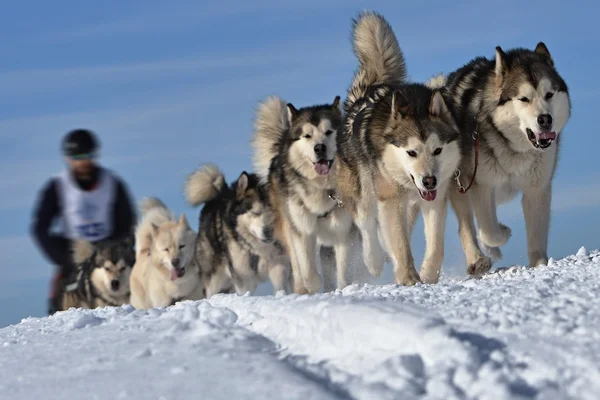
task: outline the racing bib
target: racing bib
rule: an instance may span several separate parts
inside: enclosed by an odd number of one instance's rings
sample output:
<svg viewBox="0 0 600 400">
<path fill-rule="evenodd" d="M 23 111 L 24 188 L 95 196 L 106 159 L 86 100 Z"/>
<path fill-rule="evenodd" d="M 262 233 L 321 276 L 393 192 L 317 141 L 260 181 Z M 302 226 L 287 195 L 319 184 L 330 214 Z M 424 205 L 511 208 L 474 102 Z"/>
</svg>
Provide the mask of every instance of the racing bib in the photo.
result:
<svg viewBox="0 0 600 400">
<path fill-rule="evenodd" d="M 63 221 L 63 229 L 65 236 L 72 240 L 81 239 L 94 242 L 110 236 L 112 229 L 112 209 L 114 204 L 115 188 L 115 182 L 111 174 L 103 169 L 99 178 L 99 185 L 92 191 L 81 190 L 68 171 L 65 171 L 58 176 L 59 188 L 58 192 L 61 200 Z"/>
</svg>

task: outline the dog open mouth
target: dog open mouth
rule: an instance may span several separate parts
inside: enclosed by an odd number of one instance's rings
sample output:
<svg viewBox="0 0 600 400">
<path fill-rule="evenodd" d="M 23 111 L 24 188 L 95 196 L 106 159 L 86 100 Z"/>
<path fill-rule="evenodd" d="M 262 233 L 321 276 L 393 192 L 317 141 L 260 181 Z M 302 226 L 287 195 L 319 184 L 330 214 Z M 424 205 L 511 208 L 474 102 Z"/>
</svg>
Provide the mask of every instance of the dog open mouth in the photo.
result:
<svg viewBox="0 0 600 400">
<path fill-rule="evenodd" d="M 173 281 L 184 276 L 185 274 L 185 268 L 172 268 L 171 270 L 170 279 Z"/>
<path fill-rule="evenodd" d="M 411 180 L 412 178 L 413 183 L 418 191 L 421 198 L 426 201 L 434 201 L 437 195 L 437 189 L 429 190 L 421 190 L 416 184 L 413 176 L 411 175 L 410 174 Z"/>
<path fill-rule="evenodd" d="M 334 161 L 335 160 L 330 160 L 323 159 L 316 162 L 313 162 L 314 167 L 317 174 L 322 175 L 327 175 L 329 172 Z"/>
<path fill-rule="evenodd" d="M 551 145 L 553 141 L 555 141 L 557 136 L 555 132 L 547 131 L 543 131 L 536 135 L 531 129 L 527 128 L 527 132 L 528 138 L 534 147 L 541 149 L 546 149 Z"/>
</svg>

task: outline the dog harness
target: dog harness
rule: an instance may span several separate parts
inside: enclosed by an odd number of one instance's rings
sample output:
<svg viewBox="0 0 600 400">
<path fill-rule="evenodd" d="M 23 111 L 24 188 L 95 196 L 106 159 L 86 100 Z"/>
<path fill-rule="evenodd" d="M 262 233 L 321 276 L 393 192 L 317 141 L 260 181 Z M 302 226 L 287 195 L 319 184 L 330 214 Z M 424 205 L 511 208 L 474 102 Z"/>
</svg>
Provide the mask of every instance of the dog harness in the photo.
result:
<svg viewBox="0 0 600 400">
<path fill-rule="evenodd" d="M 71 240 L 81 239 L 91 241 L 97 241 L 108 237 L 113 230 L 112 208 L 116 191 L 116 182 L 112 175 L 103 168 L 100 172 L 99 184 L 95 189 L 88 191 L 80 190 L 69 171 L 65 171 L 57 176 L 58 188 L 58 194 L 62 207 L 62 221 L 64 233 Z"/>
</svg>

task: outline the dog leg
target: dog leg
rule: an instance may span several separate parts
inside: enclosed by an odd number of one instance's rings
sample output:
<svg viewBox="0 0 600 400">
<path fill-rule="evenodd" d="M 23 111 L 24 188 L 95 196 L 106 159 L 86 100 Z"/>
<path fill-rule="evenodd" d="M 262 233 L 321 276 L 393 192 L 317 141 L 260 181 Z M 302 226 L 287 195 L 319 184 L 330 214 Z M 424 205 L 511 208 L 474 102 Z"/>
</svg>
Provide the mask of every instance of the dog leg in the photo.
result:
<svg viewBox="0 0 600 400">
<path fill-rule="evenodd" d="M 547 248 L 550 223 L 551 195 L 551 182 L 543 188 L 529 187 L 523 192 L 522 200 L 522 204 L 526 228 L 529 264 L 532 268 L 541 265 L 547 265 L 548 261 Z"/>
<path fill-rule="evenodd" d="M 361 232 L 362 238 L 363 259 L 371 275 L 376 277 L 380 276 L 383 270 L 384 260 L 384 252 L 379 241 L 377 229 L 377 219 L 373 217 L 377 212 L 377 207 L 368 207 L 365 205 L 359 205 L 357 211 L 355 218 L 355 222 Z"/>
<path fill-rule="evenodd" d="M 335 262 L 336 260 L 336 253 L 333 247 L 325 246 L 320 247 L 319 255 L 321 267 L 323 278 L 323 282 L 324 292 L 330 292 L 335 290 L 336 286 L 336 276 L 335 278 L 336 266 Z"/>
<path fill-rule="evenodd" d="M 342 289 L 349 285 L 348 274 L 349 266 L 348 268 L 349 247 L 348 238 L 342 238 L 342 240 L 338 240 L 334 246 L 335 250 L 335 258 L 337 273 L 337 288 Z"/>
<path fill-rule="evenodd" d="M 307 291 L 311 294 L 318 292 L 322 284 L 322 280 L 316 265 L 316 245 L 317 239 L 315 234 L 301 234 L 293 233 L 292 236 L 293 245 L 295 249 L 298 264 L 302 280 Z"/>
<path fill-rule="evenodd" d="M 300 269 L 300 267 L 294 242 L 294 236 L 297 235 L 293 230 L 294 228 L 290 226 L 286 219 L 284 219 L 283 226 L 283 230 L 285 238 L 286 244 L 286 248 L 289 255 L 292 275 L 293 285 L 293 289 L 294 293 L 299 294 L 307 294 L 308 292 L 304 284 Z"/>
<path fill-rule="evenodd" d="M 447 204 L 446 193 L 440 193 L 440 196 L 432 202 L 421 202 L 421 208 L 423 212 L 426 243 L 426 250 L 420 273 L 421 280 L 425 283 L 437 283 L 440 275 L 444 254 L 444 240 L 447 212 Z"/>
<path fill-rule="evenodd" d="M 289 287 L 288 283 L 289 279 L 289 271 L 288 267 L 285 263 L 281 262 L 276 262 L 268 266 L 268 272 L 269 278 L 273 286 L 275 295 L 280 291 L 289 292 Z"/>
<path fill-rule="evenodd" d="M 387 249 L 389 249 L 393 263 L 396 283 L 408 286 L 416 284 L 420 279 L 414 265 L 414 261 L 410 247 L 410 241 L 408 236 L 406 219 L 404 218 L 403 211 L 406 211 L 406 201 L 402 200 L 402 206 L 396 201 L 391 201 L 387 200 L 379 202 L 379 220 L 381 225 L 381 229 Z"/>
<path fill-rule="evenodd" d="M 467 272 L 471 275 L 480 275 L 489 271 L 492 265 L 492 260 L 488 257 L 484 256 L 477 242 L 473 213 L 468 195 L 459 193 L 454 187 L 450 187 L 450 199 L 453 210 L 456 215 L 459 227 L 459 236 L 461 241 L 467 264 Z"/>
<path fill-rule="evenodd" d="M 146 297 L 144 289 L 140 282 L 134 277 L 130 277 L 130 303 L 134 308 L 138 309 L 142 309 L 146 308 L 143 299 Z"/>
<path fill-rule="evenodd" d="M 485 244 L 490 247 L 498 247 L 504 245 L 508 241 L 512 234 L 510 228 L 498 222 L 495 200 L 494 187 L 477 184 L 471 187 L 472 194 L 471 197 L 473 207 L 479 228 L 479 238 Z"/>
</svg>

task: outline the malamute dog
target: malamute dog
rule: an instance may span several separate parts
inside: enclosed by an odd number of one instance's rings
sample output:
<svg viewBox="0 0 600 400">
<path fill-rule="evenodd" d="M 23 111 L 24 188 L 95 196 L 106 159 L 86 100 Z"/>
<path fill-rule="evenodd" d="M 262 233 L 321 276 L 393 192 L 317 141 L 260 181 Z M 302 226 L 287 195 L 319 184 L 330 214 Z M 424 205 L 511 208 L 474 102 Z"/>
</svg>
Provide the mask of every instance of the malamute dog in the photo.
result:
<svg viewBox="0 0 600 400">
<path fill-rule="evenodd" d="M 493 258 L 502 258 L 498 247 L 505 244 L 511 236 L 511 229 L 497 220 L 496 205 L 510 200 L 522 191 L 522 205 L 526 227 L 529 265 L 533 267 L 548 263 L 547 247 L 551 201 L 551 188 L 558 155 L 560 134 L 570 116 L 571 104 L 567 85 L 558 72 L 548 49 L 543 42 L 539 42 L 534 50 L 517 48 L 504 52 L 500 46 L 496 47 L 495 59 L 476 58 L 449 75 L 446 80 L 442 76 L 432 80 L 431 86 L 444 86 L 455 112 L 466 145 L 458 183 L 463 188 L 472 182 L 469 195 L 478 225 L 480 241 Z M 472 214 L 464 196 L 459 196 L 454 202 L 460 203 L 458 216 L 464 249 L 468 260 L 479 258 L 481 253 L 476 241 Z"/>
<path fill-rule="evenodd" d="M 266 187 L 259 183 L 258 177 L 254 174 L 243 172 L 231 186 L 227 185 L 224 175 L 215 165 L 207 164 L 190 174 L 185 185 L 185 195 L 188 203 L 194 206 L 204 205 L 200 213 L 195 255 L 205 286 L 207 299 L 216 293 L 234 291 L 240 294 L 255 291 L 257 284 L 270 278 L 276 292 L 281 290 L 289 291 L 289 261 L 281 245 L 274 237 L 274 215 L 268 201 Z"/>
<path fill-rule="evenodd" d="M 263 183 L 268 184 L 270 201 L 275 212 L 275 235 L 283 242 L 291 261 L 295 293 L 315 293 L 321 289 L 322 279 L 317 269 L 317 245 L 332 246 L 335 252 L 338 289 L 348 285 L 347 270 L 350 231 L 353 220 L 337 197 L 336 178 L 336 136 L 342 122 L 342 115 L 338 95 L 331 104 L 315 105 L 299 109 L 277 97 L 269 97 L 259 105 L 255 122 L 255 131 L 252 138 L 254 168 Z"/>
<path fill-rule="evenodd" d="M 379 223 L 383 239 L 393 261 L 396 283 L 410 286 L 420 281 L 434 283 L 438 280 L 444 252 L 444 235 L 447 210 L 446 192 L 461 158 L 460 137 L 457 126 L 442 94 L 421 84 L 407 83 L 405 61 L 392 28 L 382 16 L 367 10 L 353 20 L 353 47 L 359 62 L 344 107 L 344 132 L 337 135 L 339 185 L 342 201 L 354 213 L 354 220 L 362 234 L 364 260 L 373 276 L 382 272 L 384 258 L 377 232 Z M 410 245 L 410 237 L 419 210 L 423 212 L 427 247 L 421 270 L 421 277 L 416 271 Z"/>
<path fill-rule="evenodd" d="M 194 242 L 196 234 L 190 227 L 184 212 L 178 220 L 167 207 L 158 198 L 145 198 L 141 204 L 142 218 L 136 229 L 136 262 L 130 279 L 131 293 L 131 304 L 138 309 L 145 309 L 157 307 L 166 307 L 182 300 L 197 300 L 202 299 L 204 290 L 200 276 L 199 269 L 194 260 Z"/>
<path fill-rule="evenodd" d="M 119 306 L 130 302 L 130 288 L 129 281 L 131 271 L 135 261 L 135 255 L 132 235 L 117 242 L 110 242 L 93 243 L 82 240 L 75 241 L 73 245 L 73 261 L 77 267 L 76 274 L 72 283 L 66 286 L 61 296 L 60 302 L 61 310 L 66 310 L 72 307 L 92 309 L 97 307 L 112 306 Z"/>
</svg>

